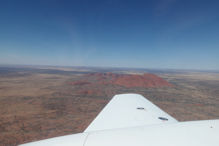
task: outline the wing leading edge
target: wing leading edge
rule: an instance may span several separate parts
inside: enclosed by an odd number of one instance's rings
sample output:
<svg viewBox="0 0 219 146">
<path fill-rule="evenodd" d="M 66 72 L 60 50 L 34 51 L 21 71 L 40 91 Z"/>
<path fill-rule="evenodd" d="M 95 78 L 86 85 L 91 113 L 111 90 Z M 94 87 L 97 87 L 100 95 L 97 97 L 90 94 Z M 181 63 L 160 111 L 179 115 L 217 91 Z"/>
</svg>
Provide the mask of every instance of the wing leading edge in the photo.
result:
<svg viewBox="0 0 219 146">
<path fill-rule="evenodd" d="M 167 123 L 173 123 L 178 122 L 178 121 L 165 112 L 148 100 L 146 99 L 142 96 L 138 94 L 122 94 L 118 95 L 115 95 L 112 99 L 104 108 L 94 120 L 87 128 L 84 132 L 88 132 L 102 130 L 113 129 L 131 127 L 138 126 L 142 126 Z"/>
</svg>

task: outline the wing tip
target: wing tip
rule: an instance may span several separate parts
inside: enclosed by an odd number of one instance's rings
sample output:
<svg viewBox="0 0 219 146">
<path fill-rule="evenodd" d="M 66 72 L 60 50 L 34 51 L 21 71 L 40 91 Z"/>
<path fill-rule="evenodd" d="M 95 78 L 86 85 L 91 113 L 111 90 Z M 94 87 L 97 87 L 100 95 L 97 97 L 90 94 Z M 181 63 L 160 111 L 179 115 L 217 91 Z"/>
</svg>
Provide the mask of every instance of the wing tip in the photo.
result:
<svg viewBox="0 0 219 146">
<path fill-rule="evenodd" d="M 117 94 L 113 97 L 118 97 L 131 96 L 129 97 L 139 96 L 143 97 L 143 95 L 135 93 L 124 93 L 120 94 Z"/>
</svg>

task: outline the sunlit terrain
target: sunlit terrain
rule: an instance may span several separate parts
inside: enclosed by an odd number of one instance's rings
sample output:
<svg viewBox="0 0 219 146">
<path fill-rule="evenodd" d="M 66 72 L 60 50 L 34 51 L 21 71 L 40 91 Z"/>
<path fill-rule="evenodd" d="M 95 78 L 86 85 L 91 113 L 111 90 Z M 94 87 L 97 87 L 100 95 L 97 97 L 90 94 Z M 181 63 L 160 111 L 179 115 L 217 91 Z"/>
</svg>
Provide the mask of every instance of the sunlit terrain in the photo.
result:
<svg viewBox="0 0 219 146">
<path fill-rule="evenodd" d="M 202 120 L 219 118 L 219 73 L 215 72 L 188 71 L 170 70 L 155 70 L 135 69 L 113 68 L 86 68 L 80 67 L 76 68 L 58 67 L 46 67 L 42 66 L 34 67 L 23 66 L 17 67 L 9 67 L 5 66 L 0 68 L 0 133 L 0 143 L 3 145 L 15 145 L 23 143 L 52 137 L 81 132 L 85 129 L 94 118 L 115 94 L 126 93 L 138 93 L 143 95 L 174 117 L 179 121 Z M 138 84 L 139 78 L 142 79 L 144 73 L 150 74 L 153 79 L 144 81 L 145 83 Z M 167 84 L 159 87 L 158 79 Z M 152 83 L 157 86 L 144 86 Z M 124 86 L 132 82 L 132 86 Z M 138 85 L 144 85 L 142 87 Z"/>
</svg>

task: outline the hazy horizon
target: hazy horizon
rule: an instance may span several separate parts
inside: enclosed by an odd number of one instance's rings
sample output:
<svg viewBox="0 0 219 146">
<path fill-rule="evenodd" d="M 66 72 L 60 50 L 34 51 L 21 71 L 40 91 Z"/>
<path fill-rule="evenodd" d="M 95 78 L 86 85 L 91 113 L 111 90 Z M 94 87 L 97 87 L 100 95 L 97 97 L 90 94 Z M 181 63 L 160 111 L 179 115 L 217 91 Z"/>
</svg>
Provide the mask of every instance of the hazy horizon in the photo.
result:
<svg viewBox="0 0 219 146">
<path fill-rule="evenodd" d="M 119 67 L 107 66 L 85 66 L 69 65 L 70 66 L 62 65 L 50 65 L 40 64 L 42 65 L 38 64 L 0 64 L 0 67 L 12 67 L 12 68 L 16 67 L 20 68 L 25 67 L 31 68 L 40 67 L 46 67 L 44 68 L 49 67 L 49 68 L 51 67 L 55 69 L 56 68 L 89 68 L 93 69 L 91 68 L 108 69 L 125 69 L 142 70 L 152 70 L 157 71 L 155 70 L 160 71 L 181 71 L 185 72 L 183 71 L 205 72 L 205 71 L 208 72 L 214 72 L 219 73 L 219 69 L 191 69 L 187 68 L 189 69 L 175 68 L 155 68 L 139 67 L 127 67 L 123 66 Z"/>
</svg>

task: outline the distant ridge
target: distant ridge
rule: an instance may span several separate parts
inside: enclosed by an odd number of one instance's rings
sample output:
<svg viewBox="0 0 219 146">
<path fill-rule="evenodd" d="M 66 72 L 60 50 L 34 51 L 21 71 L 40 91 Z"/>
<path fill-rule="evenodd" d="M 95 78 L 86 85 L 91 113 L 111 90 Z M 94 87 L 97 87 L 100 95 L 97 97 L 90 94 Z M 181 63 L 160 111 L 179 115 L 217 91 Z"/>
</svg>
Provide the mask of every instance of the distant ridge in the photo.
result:
<svg viewBox="0 0 219 146">
<path fill-rule="evenodd" d="M 118 85 L 129 88 L 134 87 L 141 87 L 145 88 L 154 87 L 173 86 L 165 80 L 161 78 L 156 75 L 147 73 L 147 74 L 140 75 L 138 74 L 119 74 L 108 72 L 110 73 L 92 73 L 85 76 L 89 77 L 93 77 L 92 78 L 97 80 L 99 84 L 109 84 Z"/>
<path fill-rule="evenodd" d="M 130 88 L 152 88 L 169 87 L 173 87 L 173 85 L 167 82 L 167 81 L 156 75 L 147 73 L 148 74 L 120 74 L 108 72 L 106 73 L 91 73 L 84 75 L 78 80 L 71 82 L 69 82 L 69 85 L 77 87 L 79 87 L 77 94 L 92 95 L 101 95 L 110 93 L 114 93 L 112 87 L 117 88 L 117 87 Z"/>
</svg>

